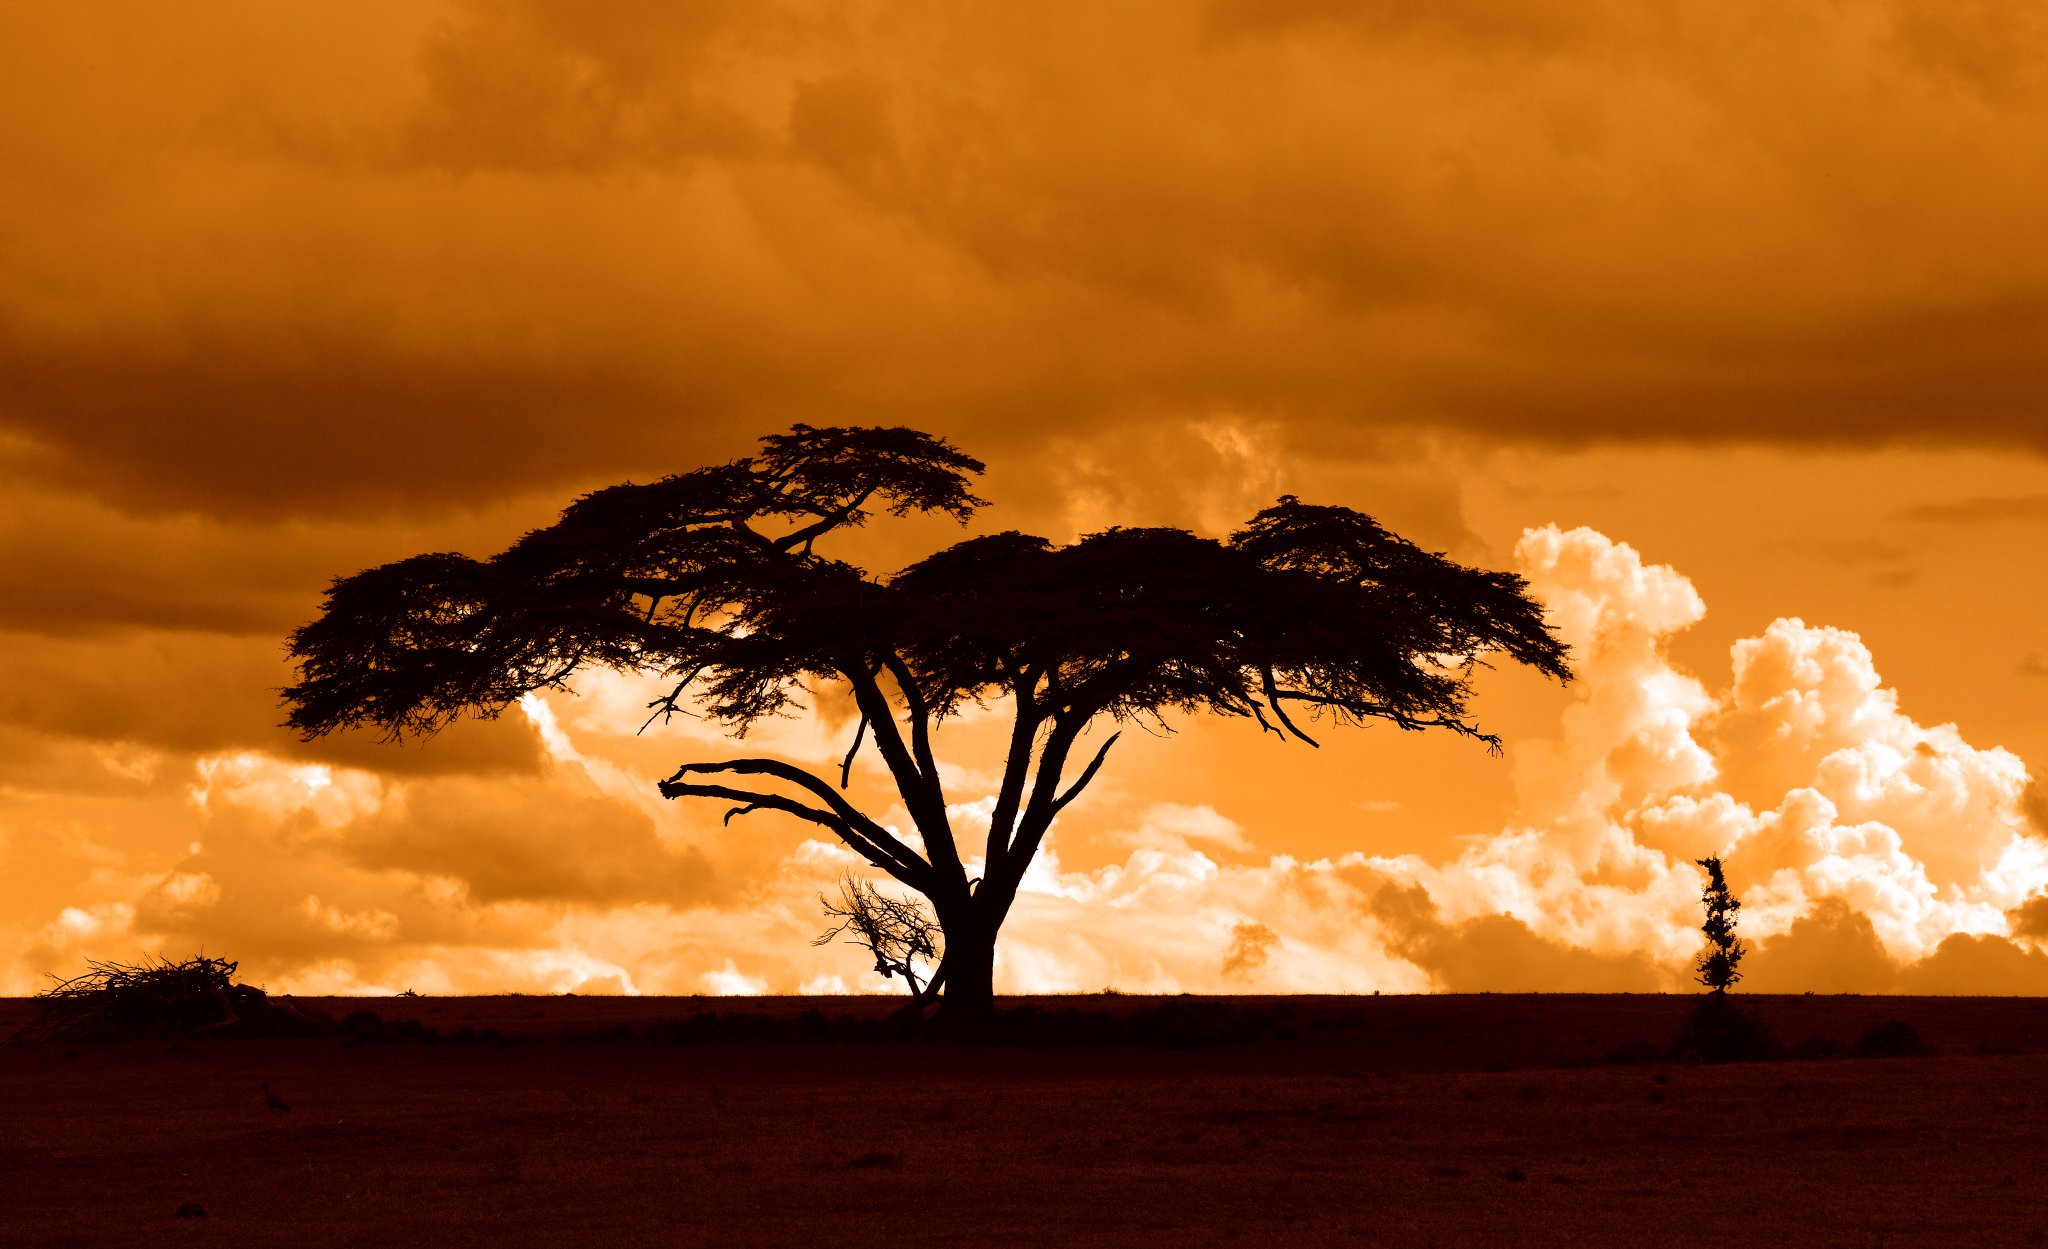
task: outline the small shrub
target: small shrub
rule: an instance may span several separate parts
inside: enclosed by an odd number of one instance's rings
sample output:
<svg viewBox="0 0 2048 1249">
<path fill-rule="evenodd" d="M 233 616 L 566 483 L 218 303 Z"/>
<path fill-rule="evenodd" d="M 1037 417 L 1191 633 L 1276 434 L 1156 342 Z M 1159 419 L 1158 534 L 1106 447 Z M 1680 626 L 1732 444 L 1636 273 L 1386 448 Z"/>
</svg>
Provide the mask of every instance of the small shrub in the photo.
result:
<svg viewBox="0 0 2048 1249">
<path fill-rule="evenodd" d="M 1604 1063 L 1615 1065 L 1642 1065 L 1664 1061 L 1668 1056 L 1668 1049 L 1644 1040 L 1633 1040 L 1622 1044 L 1609 1051 L 1603 1058 Z"/>
<path fill-rule="evenodd" d="M 1791 1047 L 1787 1056 L 1797 1060 L 1829 1060 L 1845 1057 L 1849 1050 L 1844 1044 L 1831 1038 L 1808 1036 Z"/>
<path fill-rule="evenodd" d="M 448 1035 L 445 1042 L 452 1045 L 501 1045 L 510 1043 L 510 1039 L 504 1036 L 497 1029 L 465 1026 Z"/>
<path fill-rule="evenodd" d="M 340 1028 L 348 1044 L 364 1045 L 435 1044 L 443 1039 L 437 1030 L 414 1019 L 386 1020 L 371 1010 L 363 1009 L 351 1013 L 341 1021 Z"/>
<path fill-rule="evenodd" d="M 1673 1060 L 1718 1063 L 1768 1060 L 1780 1056 L 1780 1046 L 1758 1012 L 1736 1004 L 1723 994 L 1715 993 L 1704 997 L 1687 1017 L 1670 1046 L 1670 1056 Z"/>
<path fill-rule="evenodd" d="M 1859 1036 L 1855 1046 L 1855 1053 L 1861 1057 L 1907 1057 L 1924 1056 L 1933 1053 L 1912 1024 L 1898 1020 L 1889 1020 L 1874 1025 Z"/>
</svg>

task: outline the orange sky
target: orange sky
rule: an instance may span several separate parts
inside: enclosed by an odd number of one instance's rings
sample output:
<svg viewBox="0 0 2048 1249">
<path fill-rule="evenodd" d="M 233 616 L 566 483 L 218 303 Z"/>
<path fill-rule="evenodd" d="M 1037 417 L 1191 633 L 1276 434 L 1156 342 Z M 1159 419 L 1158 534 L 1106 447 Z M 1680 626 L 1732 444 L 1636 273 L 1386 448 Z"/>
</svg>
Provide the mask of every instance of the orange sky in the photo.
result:
<svg viewBox="0 0 2048 1249">
<path fill-rule="evenodd" d="M 990 462 L 983 528 L 1024 527 L 1062 540 L 1116 522 L 1226 532 L 1283 491 L 1363 509 L 1433 549 L 1529 574 L 1578 650 L 1587 678 L 1567 691 L 1513 674 L 1486 682 L 1474 710 L 1510 752 L 1376 729 L 1291 749 L 1233 722 L 1126 738 L 1104 779 L 1063 825 L 1008 930 L 999 985 L 1166 990 L 1680 987 L 1696 921 L 1694 854 L 1727 853 L 1761 987 L 2048 992 L 2048 806 L 2028 778 L 2048 763 L 2048 350 L 2048 21 L 2022 3 L 1394 4 L 646 5 L 531 0 L 506 6 L 16 5 L 0 19 L 0 992 L 21 992 L 90 955 L 224 951 L 275 988 L 725 991 L 873 986 L 852 950 L 809 948 L 837 853 L 762 819 L 746 830 L 654 798 L 651 779 L 720 747 L 682 730 L 631 740 L 642 691 L 607 679 L 418 748 L 342 739 L 301 747 L 277 729 L 282 641 L 334 575 L 428 549 L 489 554 L 582 490 L 728 459 L 794 421 L 920 425 Z M 857 553 L 894 568 L 955 532 L 881 523 Z M 837 758 L 847 725 L 784 724 L 765 739 L 794 758 Z M 973 804 L 984 745 L 972 724 L 956 733 L 955 801 Z"/>
</svg>

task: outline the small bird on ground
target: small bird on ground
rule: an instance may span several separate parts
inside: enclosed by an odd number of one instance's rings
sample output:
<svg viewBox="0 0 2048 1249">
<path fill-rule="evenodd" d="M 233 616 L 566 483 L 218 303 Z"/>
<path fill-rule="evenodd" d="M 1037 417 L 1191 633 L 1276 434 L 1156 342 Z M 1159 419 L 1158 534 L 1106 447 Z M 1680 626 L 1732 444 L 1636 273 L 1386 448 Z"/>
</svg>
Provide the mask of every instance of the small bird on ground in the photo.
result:
<svg viewBox="0 0 2048 1249">
<path fill-rule="evenodd" d="M 290 1105 L 271 1092 L 267 1080 L 260 1083 L 266 1107 L 278 1112 L 288 1112 L 292 1109 Z"/>
</svg>

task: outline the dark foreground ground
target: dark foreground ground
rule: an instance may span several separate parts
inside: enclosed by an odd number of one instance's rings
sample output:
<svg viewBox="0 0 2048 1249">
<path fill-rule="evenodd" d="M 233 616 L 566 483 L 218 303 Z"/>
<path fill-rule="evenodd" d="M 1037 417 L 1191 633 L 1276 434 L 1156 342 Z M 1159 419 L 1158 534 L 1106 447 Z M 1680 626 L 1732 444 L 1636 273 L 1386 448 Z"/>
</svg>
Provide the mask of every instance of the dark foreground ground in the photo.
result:
<svg viewBox="0 0 2048 1249">
<path fill-rule="evenodd" d="M 1649 996 L 1476 996 L 1343 999 L 1048 999 L 1036 1005 L 1051 1018 L 1096 1011 L 1020 1045 L 853 1040 L 889 1001 L 516 998 L 301 1001 L 338 1016 L 363 1007 L 440 1030 L 441 1043 L 353 1043 L 324 1038 L 0 1048 L 0 1244 L 349 1246 L 918 1245 L 2048 1245 L 2048 1011 L 2034 999 L 1750 998 L 1786 1042 L 1816 1037 L 1850 1045 L 1875 1023 L 1904 1019 L 1937 1051 L 1933 1056 L 1701 1065 L 1599 1062 L 1628 1043 L 1668 1041 L 1692 1000 Z M 28 1003 L 0 999 L 0 1037 L 29 1017 Z M 663 1026 L 702 1010 L 747 1012 L 739 1021 Z M 294 1109 L 266 1109 L 261 1079 Z M 1164 1027 L 1116 1028 L 1131 1017 L 1166 1020 Z"/>
</svg>

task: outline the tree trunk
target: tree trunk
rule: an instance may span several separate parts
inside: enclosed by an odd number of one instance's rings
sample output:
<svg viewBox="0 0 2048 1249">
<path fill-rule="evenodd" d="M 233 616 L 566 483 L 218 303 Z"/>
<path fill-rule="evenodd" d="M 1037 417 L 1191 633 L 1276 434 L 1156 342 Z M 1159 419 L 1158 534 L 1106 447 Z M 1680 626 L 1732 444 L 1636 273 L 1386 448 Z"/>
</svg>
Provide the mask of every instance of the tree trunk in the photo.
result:
<svg viewBox="0 0 2048 1249">
<path fill-rule="evenodd" d="M 993 1015 L 993 966 L 995 951 L 995 933 L 986 924 L 970 923 L 945 932 L 946 945 L 945 956 L 946 980 L 940 1004 L 940 1016 L 952 1019 L 984 1019 Z"/>
</svg>

